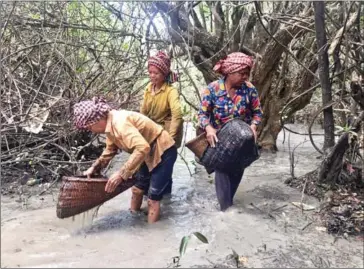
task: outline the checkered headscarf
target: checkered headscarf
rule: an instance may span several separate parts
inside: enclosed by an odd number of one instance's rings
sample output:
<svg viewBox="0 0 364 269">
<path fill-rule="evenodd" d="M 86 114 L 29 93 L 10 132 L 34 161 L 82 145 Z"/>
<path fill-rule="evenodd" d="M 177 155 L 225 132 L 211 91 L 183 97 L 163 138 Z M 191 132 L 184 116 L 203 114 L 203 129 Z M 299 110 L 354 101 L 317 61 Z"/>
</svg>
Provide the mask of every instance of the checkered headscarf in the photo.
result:
<svg viewBox="0 0 364 269">
<path fill-rule="evenodd" d="M 89 126 L 97 122 L 108 114 L 108 112 L 113 108 L 102 98 L 98 97 L 94 97 L 92 100 L 88 100 L 79 102 L 74 105 L 74 123 L 77 129 L 84 129 Z"/>
<path fill-rule="evenodd" d="M 252 57 L 240 52 L 236 52 L 229 54 L 226 58 L 216 62 L 218 63 L 214 66 L 213 70 L 223 75 L 227 75 L 233 73 L 238 72 L 246 68 L 252 69 L 253 65 L 253 61 Z"/>
<path fill-rule="evenodd" d="M 163 74 L 166 78 L 166 82 L 172 83 L 178 81 L 178 77 L 177 73 L 172 72 L 170 66 L 171 68 L 171 60 L 167 54 L 162 51 L 158 51 L 156 55 L 155 56 L 151 56 L 148 61 L 148 67 L 150 66 L 154 66 L 158 68 Z"/>
</svg>

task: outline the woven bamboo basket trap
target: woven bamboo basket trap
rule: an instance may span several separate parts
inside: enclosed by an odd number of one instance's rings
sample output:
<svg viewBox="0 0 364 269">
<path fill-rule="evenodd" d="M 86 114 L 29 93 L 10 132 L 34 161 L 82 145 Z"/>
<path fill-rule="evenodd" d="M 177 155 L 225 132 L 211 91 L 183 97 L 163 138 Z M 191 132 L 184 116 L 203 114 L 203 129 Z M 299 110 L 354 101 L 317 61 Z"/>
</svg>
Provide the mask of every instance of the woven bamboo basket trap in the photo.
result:
<svg viewBox="0 0 364 269">
<path fill-rule="evenodd" d="M 206 137 L 206 133 L 204 132 L 186 143 L 185 146 L 189 149 L 200 159 L 201 159 L 203 155 L 207 148 L 208 148 L 209 144 Z"/>
<path fill-rule="evenodd" d="M 93 178 L 89 179 L 83 176 L 79 177 L 74 176 L 70 177 L 63 176 L 62 179 L 62 183 L 58 197 L 57 210 L 57 217 L 61 219 L 71 217 L 89 210 L 113 198 L 133 186 L 135 182 L 134 178 L 122 182 L 113 193 L 109 193 L 105 192 L 105 186 L 107 182 L 107 178 Z"/>
</svg>

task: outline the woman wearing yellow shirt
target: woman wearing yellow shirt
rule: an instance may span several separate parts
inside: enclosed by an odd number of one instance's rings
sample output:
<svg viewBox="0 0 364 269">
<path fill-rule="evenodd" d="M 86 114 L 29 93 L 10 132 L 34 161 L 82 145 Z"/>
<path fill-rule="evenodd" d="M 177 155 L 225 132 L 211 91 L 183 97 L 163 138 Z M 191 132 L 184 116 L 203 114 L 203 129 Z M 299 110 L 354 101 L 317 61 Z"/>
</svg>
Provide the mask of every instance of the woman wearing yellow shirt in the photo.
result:
<svg viewBox="0 0 364 269">
<path fill-rule="evenodd" d="M 177 74 L 170 70 L 171 61 L 167 54 L 161 51 L 159 51 L 156 55 L 151 57 L 148 61 L 148 70 L 150 81 L 146 88 L 141 106 L 140 112 L 145 115 L 164 128 L 171 136 L 174 139 L 176 148 L 180 147 L 183 135 L 183 121 L 180 101 L 179 100 L 178 90 L 171 86 L 172 83 L 177 81 Z M 171 193 L 172 187 L 172 178 L 171 178 L 168 185 L 165 190 L 165 194 Z"/>
</svg>

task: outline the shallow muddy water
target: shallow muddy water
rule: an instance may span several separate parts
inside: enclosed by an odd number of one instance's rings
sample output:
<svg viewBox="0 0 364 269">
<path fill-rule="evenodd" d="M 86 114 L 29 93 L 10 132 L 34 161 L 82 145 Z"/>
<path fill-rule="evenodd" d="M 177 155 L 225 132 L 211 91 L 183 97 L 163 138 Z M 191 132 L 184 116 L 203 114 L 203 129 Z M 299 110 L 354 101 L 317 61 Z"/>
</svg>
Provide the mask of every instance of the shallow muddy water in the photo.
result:
<svg viewBox="0 0 364 269">
<path fill-rule="evenodd" d="M 172 196 L 163 201 L 161 221 L 153 225 L 147 225 L 145 213 L 133 215 L 128 211 L 131 192 L 127 191 L 102 205 L 96 218 L 91 222 L 93 212 L 88 212 L 88 216 L 78 216 L 74 221 L 57 219 L 55 207 L 57 196 L 57 188 L 51 194 L 29 197 L 26 208 L 8 196 L 1 196 L 1 267 L 162 267 L 173 266 L 172 259 L 178 254 L 181 237 L 198 231 L 207 237 L 209 244 L 204 244 L 194 238 L 190 241 L 185 255 L 180 261 L 181 267 L 237 267 L 230 255 L 234 249 L 247 267 L 363 267 L 363 241 L 357 238 L 337 239 L 321 230 L 320 225 L 313 211 L 302 212 L 290 203 L 301 201 L 301 192 L 285 185 L 284 180 L 290 175 L 287 137 L 284 145 L 281 132 L 278 143 L 279 152 L 275 154 L 265 154 L 250 167 L 246 171 L 235 198 L 235 205 L 225 213 L 218 212 L 213 181 L 213 175 L 209 177 L 201 166 L 193 166 L 193 154 L 186 148 L 182 154 L 194 175 L 190 175 L 185 163 L 179 158 L 174 171 L 174 182 Z M 320 162 L 307 137 L 290 134 L 290 147 L 297 145 L 295 175 L 299 176 L 314 169 Z M 315 206 L 319 205 L 317 200 L 304 196 L 304 203 Z M 112 173 L 113 169 L 117 169 L 123 156 L 119 156 L 108 173 Z M 188 128 L 187 139 L 193 137 L 193 131 Z M 305 132 L 305 128 L 294 125 L 295 130 Z M 321 144 L 323 137 L 317 136 L 314 140 Z M 146 211 L 146 201 L 142 206 Z"/>
</svg>

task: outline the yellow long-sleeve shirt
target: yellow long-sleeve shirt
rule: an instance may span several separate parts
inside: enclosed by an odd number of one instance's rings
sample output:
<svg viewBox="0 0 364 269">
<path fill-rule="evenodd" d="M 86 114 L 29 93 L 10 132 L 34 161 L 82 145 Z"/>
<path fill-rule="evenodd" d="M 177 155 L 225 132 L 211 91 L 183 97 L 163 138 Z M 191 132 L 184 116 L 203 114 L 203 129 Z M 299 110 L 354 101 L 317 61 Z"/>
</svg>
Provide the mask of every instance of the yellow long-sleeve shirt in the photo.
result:
<svg viewBox="0 0 364 269">
<path fill-rule="evenodd" d="M 183 121 L 181 108 L 178 91 L 173 87 L 165 83 L 162 86 L 158 92 L 156 92 L 153 96 L 152 91 L 152 83 L 149 83 L 146 88 L 140 110 L 140 112 L 148 117 L 158 124 L 162 125 L 163 128 L 169 132 L 169 133 L 175 141 L 178 148 L 180 146 L 183 134 Z"/>
<path fill-rule="evenodd" d="M 159 125 L 140 113 L 124 110 L 113 110 L 109 112 L 105 133 L 106 135 L 106 148 L 93 165 L 98 168 L 104 168 L 117 153 L 118 148 L 123 150 L 131 154 L 128 160 L 120 169 L 120 174 L 123 179 L 127 179 L 134 174 L 142 163 L 145 162 L 150 172 L 153 169 L 160 163 L 162 154 L 175 143 L 171 136 Z M 156 141 L 155 147 L 151 155 L 151 143 Z"/>
</svg>

